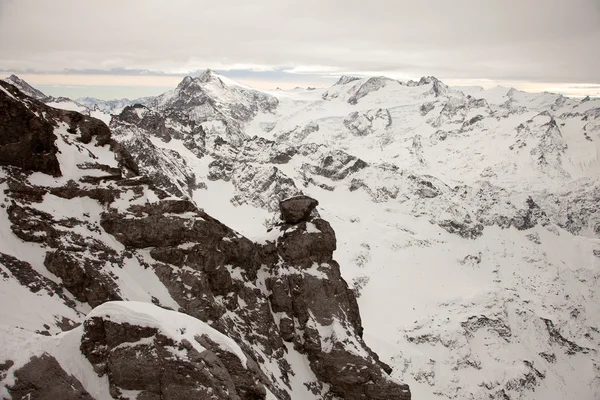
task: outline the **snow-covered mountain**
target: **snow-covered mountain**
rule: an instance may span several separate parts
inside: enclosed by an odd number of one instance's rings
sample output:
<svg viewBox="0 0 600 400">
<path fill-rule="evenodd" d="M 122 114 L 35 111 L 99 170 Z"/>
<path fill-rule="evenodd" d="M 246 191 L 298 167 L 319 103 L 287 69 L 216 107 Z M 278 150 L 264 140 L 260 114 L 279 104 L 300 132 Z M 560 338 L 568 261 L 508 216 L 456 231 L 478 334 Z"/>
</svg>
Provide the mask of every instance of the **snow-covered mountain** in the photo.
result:
<svg viewBox="0 0 600 400">
<path fill-rule="evenodd" d="M 144 105 L 151 101 L 155 97 L 144 97 L 131 100 L 126 98 L 120 99 L 108 100 L 104 100 L 91 97 L 83 97 L 76 99 L 77 102 L 92 110 L 98 110 L 106 114 L 112 115 L 113 114 L 120 114 L 125 107 L 137 104 L 141 104 Z"/>
<path fill-rule="evenodd" d="M 275 96 L 255 90 L 224 77 L 211 70 L 206 70 L 200 77 L 187 77 L 173 90 L 157 97 L 147 105 L 150 109 L 169 118 L 177 118 L 181 115 L 198 125 L 212 137 L 218 136 L 238 146 L 246 136 L 244 125 L 253 119 L 260 113 L 270 113 L 277 108 L 278 100 Z"/>
<path fill-rule="evenodd" d="M 84 324 L 51 342 L 82 343 L 93 316 L 115 315 L 155 321 L 157 311 L 133 304 L 108 303 L 89 314 L 89 307 L 114 299 L 147 301 L 193 315 L 236 342 L 269 378 L 261 381 L 275 398 L 326 398 L 327 390 L 342 398 L 402 398 L 370 391 L 353 392 L 367 383 L 346 368 L 333 378 L 318 352 L 338 348 L 369 360 L 372 353 L 362 353 L 361 337 L 392 368 L 391 379 L 408 383 L 414 399 L 597 399 L 600 395 L 600 310 L 598 282 L 600 271 L 600 99 L 573 99 L 549 93 L 531 94 L 508 88 L 451 88 L 432 76 L 405 83 L 383 77 L 343 77 L 328 89 L 257 91 L 207 70 L 201 77 L 186 77 L 177 88 L 142 105 L 127 106 L 110 123 L 112 145 L 129 174 L 147 178 L 113 178 L 66 167 L 75 183 L 38 181 L 40 174 L 25 178 L 7 168 L 8 200 L 27 210 L 3 223 L 7 246 L 3 251 L 18 261 L 3 261 L 4 266 L 23 261 L 74 299 L 76 311 L 29 312 L 29 332 L 46 322 L 49 335 L 58 332 L 56 314 Z M 70 285 L 71 275 L 57 279 L 60 262 L 52 263 L 39 247 L 52 254 L 49 229 L 82 231 L 59 221 L 80 220 L 91 238 L 118 253 L 112 264 L 95 255 L 84 254 L 102 268 L 86 267 L 85 284 Z M 212 260 L 210 250 L 194 250 L 207 236 L 187 236 L 168 244 L 173 226 L 187 233 L 186 225 L 172 225 L 171 218 L 188 219 L 198 208 L 237 230 L 261 256 L 251 261 L 241 255 L 247 247 L 239 247 L 232 263 Z M 281 225 L 280 200 L 304 194 L 320 201 L 315 215 L 297 225 Z M 331 267 L 332 250 L 342 276 L 355 294 L 340 303 L 339 288 L 291 284 L 298 279 L 327 278 L 337 286 L 337 270 L 318 267 L 323 260 Z M 90 392 L 91 380 L 74 374 L 48 340 L 21 339 L 35 348 L 48 352 Z M 66 216 L 64 207 L 50 199 L 64 192 L 72 199 L 98 199 Z M 200 262 L 209 282 L 202 285 L 184 274 Z M 204 313 L 206 304 L 226 308 L 224 328 L 211 313 Z M 260 328 L 251 323 L 262 303 L 269 305 Z M 133 387 L 110 379 L 111 396 Z M 134 340 L 119 338 L 104 357 L 117 357 L 116 348 Z M 83 147 L 60 132 L 58 138 L 95 155 L 96 147 Z M 147 325 L 169 339 L 170 328 L 152 322 Z M 282 338 L 284 347 L 264 343 L 266 337 Z M 279 249 L 279 260 L 266 258 L 272 246 Z M 361 313 L 357 324 L 352 303 L 355 295 Z M 315 329 L 321 345 L 310 350 Z M 236 285 L 254 289 L 258 301 Z M 186 201 L 167 206 L 171 195 Z M 286 383 L 283 361 L 292 367 Z M 223 243 L 238 236 L 217 234 Z M 266 365 L 279 365 L 279 372 L 267 371 Z M 329 223 L 335 232 L 333 248 L 331 242 Z M 206 333 L 219 344 L 218 333 Z M 329 298 L 342 312 L 329 308 Z M 270 347 L 282 349 L 282 353 L 265 351 Z M 60 212 L 58 222 L 47 217 Z M 335 353 L 336 363 L 347 356 Z M 305 298 L 314 291 L 324 296 Z M 74 165 L 95 165 L 89 160 Z"/>
<path fill-rule="evenodd" d="M 82 114 L 96 118 L 101 120 L 108 124 L 110 121 L 111 117 L 110 113 L 94 106 L 89 107 L 88 105 L 65 97 L 58 97 L 48 96 L 31 86 L 24 80 L 14 74 L 3 80 L 6 82 L 14 86 L 23 93 L 52 107 L 72 111 L 76 111 Z"/>
<path fill-rule="evenodd" d="M 46 100 L 50 96 L 47 96 L 43 93 L 37 89 L 28 84 L 28 83 L 17 76 L 13 74 L 7 78 L 3 80 L 11 84 L 17 88 L 26 95 L 31 97 L 37 100 L 42 101 Z"/>
</svg>

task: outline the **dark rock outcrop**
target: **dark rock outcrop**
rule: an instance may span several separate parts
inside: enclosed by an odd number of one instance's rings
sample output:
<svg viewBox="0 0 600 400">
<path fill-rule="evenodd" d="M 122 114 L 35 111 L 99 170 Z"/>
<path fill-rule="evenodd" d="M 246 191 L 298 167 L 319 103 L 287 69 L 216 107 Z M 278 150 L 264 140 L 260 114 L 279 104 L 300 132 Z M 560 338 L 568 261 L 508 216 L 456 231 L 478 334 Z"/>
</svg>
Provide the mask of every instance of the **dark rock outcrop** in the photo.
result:
<svg viewBox="0 0 600 400">
<path fill-rule="evenodd" d="M 67 297 L 63 291 L 63 288 L 59 285 L 35 271 L 31 265 L 12 256 L 0 252 L 0 264 L 7 268 L 10 272 L 19 282 L 23 286 L 28 288 L 33 294 L 43 290 L 50 296 L 59 296 L 67 306 L 74 308 L 75 306 L 74 302 Z"/>
<path fill-rule="evenodd" d="M 136 169 L 131 162 L 131 156 L 111 139 L 111 132 L 104 122 L 77 112 L 53 108 L 27 96 L 8 83 L 0 81 L 0 139 L 0 165 L 9 165 L 18 167 L 25 171 L 39 171 L 57 177 L 62 175 L 57 156 L 58 148 L 55 143 L 57 139 L 54 129 L 62 122 L 68 125 L 67 132 L 73 135 L 79 143 L 89 144 L 94 139 L 97 146 L 109 145 L 115 154 L 115 158 L 121 161 L 123 169 L 130 172 Z"/>
<path fill-rule="evenodd" d="M 392 119 L 389 110 L 385 109 L 372 109 L 374 110 L 363 111 L 359 112 L 355 111 L 349 114 L 343 121 L 345 126 L 356 136 L 364 136 L 375 133 L 382 128 L 386 129 L 392 126 Z"/>
<path fill-rule="evenodd" d="M 361 159 L 345 152 L 340 150 L 324 150 L 313 144 L 300 146 L 299 153 L 306 156 L 312 156 L 315 160 L 315 165 L 306 163 L 302 165 L 303 172 L 325 177 L 334 180 L 340 180 L 344 179 L 348 176 L 368 167 L 368 163 Z"/>
<path fill-rule="evenodd" d="M 17 96 L 22 96 L 18 90 L 5 82 L 0 81 L 0 86 L 4 89 L 0 91 L 0 165 L 12 165 L 27 170 L 43 172 L 53 176 L 61 176 L 60 166 L 56 156 L 58 149 L 55 143 L 56 137 L 53 131 L 55 127 L 49 122 L 42 119 L 36 114 L 36 110 L 25 107 L 17 100 Z"/>
<path fill-rule="evenodd" d="M 309 218 L 309 210 L 316 205 L 316 201 L 308 196 L 281 203 L 281 214 L 287 213 L 290 206 L 295 206 L 295 215 L 289 221 L 301 221 L 294 223 L 284 223 L 277 228 L 281 233 L 276 243 L 276 248 L 283 263 L 273 267 L 272 276 L 265 281 L 272 293 L 270 299 L 273 310 L 283 314 L 280 327 L 285 340 L 293 342 L 296 349 L 308 356 L 312 370 L 319 379 L 331 385 L 331 393 L 346 399 L 410 399 L 409 386 L 397 384 L 386 375 L 392 370 L 381 362 L 362 340 L 362 327 L 356 297 L 341 275 L 339 265 L 332 259 L 336 245 L 335 234 L 329 223 L 319 218 Z"/>
<path fill-rule="evenodd" d="M 480 237 L 483 233 L 484 226 L 478 223 L 476 224 L 470 224 L 468 223 L 449 220 L 439 222 L 439 226 L 443 228 L 450 233 L 457 234 L 463 238 L 474 239 Z"/>
<path fill-rule="evenodd" d="M 176 340 L 166 335 L 160 328 L 153 326 L 141 326 L 110 321 L 110 315 L 90 317 L 83 325 L 83 334 L 80 347 L 83 354 L 90 362 L 99 376 L 108 376 L 111 396 L 118 398 L 123 391 L 134 390 L 140 391 L 138 398 L 151 399 L 171 398 L 182 399 L 212 398 L 238 400 L 255 400 L 266 399 L 266 390 L 260 381 L 266 379 L 254 361 L 240 360 L 239 355 L 232 352 L 215 343 L 207 334 L 194 337 L 195 345 L 187 339 Z M 173 312 L 171 323 L 177 324 L 177 314 Z M 186 328 L 182 326 L 183 333 Z"/>
<path fill-rule="evenodd" d="M 35 356 L 31 358 L 29 362 L 14 372 L 16 380 L 15 384 L 7 388 L 13 399 L 44 400 L 94 400 L 75 377 L 66 373 L 54 357 L 44 352 L 40 357 Z"/>
<path fill-rule="evenodd" d="M 281 218 L 288 223 L 294 224 L 307 219 L 318 204 L 318 201 L 308 196 L 301 195 L 286 199 L 280 202 Z"/>
<path fill-rule="evenodd" d="M 93 307 L 108 301 L 121 299 L 115 284 L 112 280 L 107 278 L 101 271 L 101 261 L 90 259 L 83 259 L 66 251 L 60 250 L 46 253 L 44 264 L 49 271 L 60 277 L 65 288 L 75 296 L 80 301 L 87 302 Z"/>
</svg>

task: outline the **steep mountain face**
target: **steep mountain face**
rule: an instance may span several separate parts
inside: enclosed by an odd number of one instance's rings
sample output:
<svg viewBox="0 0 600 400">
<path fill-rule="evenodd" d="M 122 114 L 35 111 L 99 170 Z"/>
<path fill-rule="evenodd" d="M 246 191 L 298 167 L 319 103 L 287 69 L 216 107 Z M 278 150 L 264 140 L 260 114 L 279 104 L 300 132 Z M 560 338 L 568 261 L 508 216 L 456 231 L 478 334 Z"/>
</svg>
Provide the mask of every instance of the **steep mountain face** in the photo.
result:
<svg viewBox="0 0 600 400">
<path fill-rule="evenodd" d="M 389 377 L 391 370 L 362 340 L 363 329 L 355 295 L 343 279 L 333 255 L 337 238 L 329 223 L 318 216 L 316 199 L 300 195 L 277 203 L 281 215 L 259 241 L 252 241 L 215 219 L 188 200 L 181 199 L 160 188 L 151 176 L 139 174 L 147 165 L 138 166 L 127 142 L 117 143 L 108 127 L 100 121 L 71 111 L 55 109 L 24 95 L 11 85 L 0 83 L 2 169 L 0 173 L 1 199 L 0 296 L 3 303 L 15 305 L 2 309 L 0 394 L 4 397 L 86 399 L 135 398 L 292 399 L 301 398 L 362 399 L 411 399 L 408 387 Z"/>
<path fill-rule="evenodd" d="M 159 96 L 148 104 L 149 108 L 168 117 L 177 117 L 182 114 L 199 124 L 208 134 L 222 139 L 235 145 L 239 145 L 246 137 L 243 125 L 252 119 L 260 112 L 270 113 L 279 105 L 276 97 L 234 83 L 208 69 L 201 76 L 194 78 L 188 76 L 181 82 L 175 90 Z"/>
<path fill-rule="evenodd" d="M 227 384 L 242 393 L 266 390 L 267 398 L 329 398 L 328 392 L 342 398 L 404 398 L 407 388 L 390 382 L 383 371 L 389 371 L 366 346 L 374 348 L 395 380 L 408 383 L 414 398 L 459 399 L 596 399 L 600 394 L 600 307 L 597 301 L 600 257 L 600 99 L 572 99 L 548 93 L 534 94 L 506 88 L 451 88 L 432 76 L 405 83 L 386 78 L 343 77 L 329 89 L 259 92 L 208 71 L 199 78 L 186 77 L 177 88 L 144 105 L 129 106 L 111 120 L 111 143 L 123 164 L 121 177 L 102 181 L 114 198 L 95 187 L 84 187 L 103 204 L 103 211 L 86 211 L 93 220 L 89 235 L 122 256 L 109 269 L 108 278 L 81 278 L 75 286 L 56 272 L 67 263 L 60 253 L 46 262 L 6 252 L 47 275 L 33 281 L 36 288 L 49 279 L 77 304 L 99 305 L 108 300 L 136 300 L 168 307 L 197 318 L 219 333 L 206 333 L 216 344 L 223 333 L 259 366 L 241 377 L 237 360 L 199 341 L 220 360 L 232 378 Z M 141 351 L 163 354 L 172 347 L 192 360 L 194 348 L 156 321 L 156 310 L 109 302 L 116 315 L 148 315 L 148 332 L 134 334 Z M 157 391 L 111 380 L 120 373 L 106 369 L 125 347 L 123 335 L 110 328 L 86 334 L 99 338 L 88 347 L 101 354 L 89 362 L 108 377 L 107 390 L 125 397 L 133 390 Z M 13 197 L 28 198 L 41 190 L 29 179 Z M 71 337 L 85 337 L 90 318 L 65 313 L 67 318 L 84 324 Z M 29 221 L 27 227 L 59 223 L 20 215 L 10 221 Z M 55 374 L 68 383 L 71 372 L 53 351 L 46 350 L 65 370 Z M 88 177 L 57 193 L 79 193 Z M 104 311 L 97 309 L 97 325 L 110 325 Z M 210 218 L 209 214 L 238 231 L 233 232 Z M 38 351 L 39 363 L 55 365 Z M 49 334 L 59 332 L 48 316 Z M 43 244 L 40 232 L 27 236 Z M 202 230 L 188 219 L 204 221 Z M 99 264 L 104 258 L 85 255 Z M 185 330 L 204 331 L 199 325 Z"/>
<path fill-rule="evenodd" d="M 17 76 L 13 74 L 4 80 L 19 89 L 23 93 L 39 101 L 43 101 L 49 97 L 40 91 L 36 89 L 30 85 L 25 81 L 21 79 Z"/>
</svg>

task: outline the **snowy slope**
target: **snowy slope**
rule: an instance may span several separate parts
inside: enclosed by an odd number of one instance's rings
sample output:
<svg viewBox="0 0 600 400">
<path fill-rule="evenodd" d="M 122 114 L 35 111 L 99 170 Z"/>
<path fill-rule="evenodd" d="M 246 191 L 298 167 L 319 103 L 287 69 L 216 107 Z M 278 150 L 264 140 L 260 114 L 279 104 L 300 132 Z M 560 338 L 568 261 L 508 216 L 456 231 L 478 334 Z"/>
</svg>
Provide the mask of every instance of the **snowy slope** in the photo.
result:
<svg viewBox="0 0 600 400">
<path fill-rule="evenodd" d="M 92 110 L 97 110 L 103 113 L 111 115 L 114 114 L 120 114 L 125 107 L 130 106 L 136 104 L 140 104 L 145 105 L 151 101 L 154 97 L 145 97 L 131 100 L 125 98 L 121 99 L 109 100 L 104 100 L 91 97 L 82 97 L 77 99 L 76 98 L 76 102 L 83 105 L 88 108 Z"/>
<path fill-rule="evenodd" d="M 365 323 L 365 338 L 394 369 L 394 375 L 410 383 L 415 398 L 438 399 L 464 398 L 561 399 L 571 396 L 593 400 L 600 395 L 599 349 L 600 335 L 597 279 L 600 273 L 600 160 L 599 99 L 572 99 L 548 93 L 532 94 L 508 88 L 450 88 L 431 76 L 408 84 L 385 78 L 343 78 L 331 88 L 308 91 L 266 91 L 277 99 L 277 107 L 239 118 L 244 135 L 231 138 L 209 127 L 204 130 L 205 147 L 183 132 L 181 154 L 207 187 L 194 191 L 195 203 L 227 222 L 240 221 L 239 230 L 258 239 L 260 228 L 273 222 L 273 200 L 302 192 L 320 200 L 320 214 L 332 223 L 339 241 L 336 253 L 346 280 L 353 283 Z M 236 102 L 229 83 L 198 79 L 196 90 L 180 98 L 177 90 L 164 95 L 161 112 L 172 117 L 177 113 L 199 121 L 212 118 L 214 112 L 180 105 L 208 92 L 216 105 Z M 164 138 L 152 142 L 161 147 L 175 148 Z M 139 134 L 157 136 L 150 128 Z"/>
</svg>

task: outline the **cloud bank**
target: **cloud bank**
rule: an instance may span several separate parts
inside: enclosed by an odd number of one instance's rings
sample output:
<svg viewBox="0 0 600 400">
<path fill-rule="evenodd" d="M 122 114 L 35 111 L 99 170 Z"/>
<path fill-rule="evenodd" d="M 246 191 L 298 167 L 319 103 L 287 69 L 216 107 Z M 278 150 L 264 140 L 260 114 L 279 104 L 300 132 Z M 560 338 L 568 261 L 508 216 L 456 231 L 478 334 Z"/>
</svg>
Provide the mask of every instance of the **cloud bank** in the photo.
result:
<svg viewBox="0 0 600 400">
<path fill-rule="evenodd" d="M 267 72 L 325 79 L 345 73 L 385 74 L 407 79 L 427 75 L 434 75 L 446 80 L 478 80 L 600 84 L 600 2 L 596 0 L 494 0 L 414 1 L 296 0 L 218 1 L 174 0 L 167 2 L 159 0 L 52 0 L 0 0 L 0 70 L 35 73 L 134 75 L 182 75 L 209 68 L 225 71 Z"/>
</svg>

